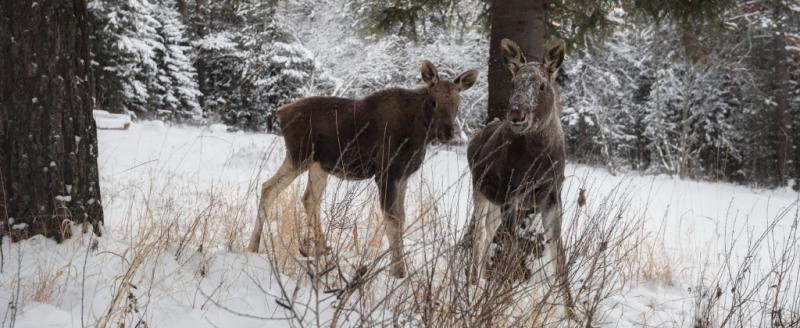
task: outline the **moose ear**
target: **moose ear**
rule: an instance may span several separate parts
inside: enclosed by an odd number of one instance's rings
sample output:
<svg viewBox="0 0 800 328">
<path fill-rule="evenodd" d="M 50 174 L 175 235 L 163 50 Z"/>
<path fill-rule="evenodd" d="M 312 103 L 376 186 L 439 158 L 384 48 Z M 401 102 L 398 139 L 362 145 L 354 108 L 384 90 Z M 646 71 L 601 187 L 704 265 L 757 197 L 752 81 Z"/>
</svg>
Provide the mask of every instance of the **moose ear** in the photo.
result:
<svg viewBox="0 0 800 328">
<path fill-rule="evenodd" d="M 505 38 L 501 40 L 500 48 L 506 65 L 512 74 L 513 76 L 517 72 L 522 65 L 526 63 L 526 60 L 524 56 L 520 47 L 513 41 Z"/>
<path fill-rule="evenodd" d="M 547 51 L 547 56 L 544 65 L 548 73 L 552 76 L 557 72 L 563 62 L 565 54 L 565 48 L 566 46 L 564 40 L 558 40 L 558 42 Z"/>
<path fill-rule="evenodd" d="M 468 89 L 473 86 L 477 79 L 479 75 L 478 71 L 476 69 L 472 69 L 463 73 L 454 79 L 453 83 L 458 87 L 459 91 L 463 91 Z"/>
<path fill-rule="evenodd" d="M 438 83 L 439 79 L 438 73 L 436 68 L 431 62 L 427 60 L 423 60 L 422 64 L 420 69 L 423 81 L 425 81 L 428 86 L 431 87 Z"/>
</svg>

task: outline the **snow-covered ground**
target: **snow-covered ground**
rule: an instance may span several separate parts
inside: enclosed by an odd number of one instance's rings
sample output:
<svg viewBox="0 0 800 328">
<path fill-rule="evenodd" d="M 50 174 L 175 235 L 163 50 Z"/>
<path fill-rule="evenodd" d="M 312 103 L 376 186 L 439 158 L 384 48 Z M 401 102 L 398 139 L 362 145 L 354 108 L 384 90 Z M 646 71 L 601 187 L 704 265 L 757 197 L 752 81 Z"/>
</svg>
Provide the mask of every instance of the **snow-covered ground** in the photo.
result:
<svg viewBox="0 0 800 328">
<path fill-rule="evenodd" d="M 3 327 L 73 327 L 93 325 L 146 322 L 149 327 L 284 327 L 293 321 L 282 319 L 297 314 L 278 304 L 292 298 L 295 304 L 312 304 L 324 296 L 312 293 L 307 282 L 297 281 L 290 272 L 277 274 L 268 255 L 244 253 L 260 184 L 283 161 L 282 140 L 274 135 L 227 132 L 223 125 L 204 128 L 167 126 L 159 122 L 132 122 L 128 130 L 99 130 L 101 183 L 105 212 L 105 234 L 100 239 L 84 234 L 60 244 L 38 237 L 18 243 L 3 242 L 4 265 L 0 278 L 0 316 Z M 742 262 L 753 261 L 739 288 L 755 285 L 761 277 L 768 277 L 786 245 L 793 245 L 798 215 L 798 193 L 787 190 L 757 190 L 729 184 L 688 181 L 662 176 L 625 175 L 611 176 L 606 170 L 568 164 L 564 200 L 567 209 L 565 227 L 567 233 L 579 231 L 582 221 L 594 210 L 609 206 L 625 209 L 612 223 L 641 223 L 635 234 L 645 242 L 633 261 L 650 261 L 649 274 L 627 275 L 630 280 L 603 301 L 594 322 L 603 327 L 690 326 L 704 291 L 719 287 L 724 291 L 719 304 L 732 301 L 728 292 Z M 463 148 L 431 148 L 424 166 L 411 183 L 408 199 L 411 217 L 436 218 L 447 243 L 455 243 L 471 208 L 469 176 Z M 355 231 L 367 232 L 374 201 L 374 187 L 368 182 L 344 182 L 331 178 L 323 207 L 323 224 L 332 240 Z M 413 268 L 426 260 L 424 241 L 430 231 L 419 220 L 409 219 L 409 250 Z M 315 307 L 294 306 L 309 326 L 329 322 L 336 312 L 332 300 Z M 797 293 L 798 258 L 785 269 L 791 282 L 785 293 Z M 376 293 L 409 287 L 402 282 L 386 278 Z M 576 209 L 577 189 L 587 188 L 588 204 L 584 210 Z M 786 320 L 798 311 L 798 304 L 785 304 Z M 342 214 L 341 202 L 346 201 L 356 210 Z M 357 262 L 358 250 L 351 250 L 346 261 Z M 298 196 L 303 190 L 297 186 L 285 193 Z M 293 217 L 293 209 L 285 209 L 281 217 Z M 337 322 L 353 322 L 358 318 L 348 317 Z M 752 243 L 768 232 L 757 247 Z M 764 322 L 750 321 L 752 327 Z"/>
</svg>

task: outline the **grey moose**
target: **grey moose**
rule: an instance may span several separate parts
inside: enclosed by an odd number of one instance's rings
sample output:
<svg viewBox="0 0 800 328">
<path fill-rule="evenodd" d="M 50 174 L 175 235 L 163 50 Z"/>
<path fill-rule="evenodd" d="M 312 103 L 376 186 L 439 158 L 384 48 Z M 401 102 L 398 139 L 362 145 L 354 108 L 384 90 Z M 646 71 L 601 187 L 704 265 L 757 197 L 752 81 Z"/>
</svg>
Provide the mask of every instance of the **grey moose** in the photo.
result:
<svg viewBox="0 0 800 328">
<path fill-rule="evenodd" d="M 537 214 L 541 214 L 545 231 L 546 245 L 555 268 L 557 283 L 563 292 L 568 315 L 573 316 L 573 303 L 568 282 L 565 253 L 561 237 L 562 208 L 561 191 L 564 178 L 565 143 L 560 121 L 561 105 L 559 93 L 555 81 L 556 73 L 563 61 L 565 47 L 563 41 L 548 50 L 543 63 L 527 61 L 519 46 L 511 40 L 502 39 L 501 48 L 506 64 L 512 75 L 512 90 L 505 119 L 493 121 L 476 134 L 469 143 L 467 152 L 473 183 L 474 212 L 470 232 L 472 239 L 470 281 L 477 282 L 485 267 L 488 248 L 501 224 L 517 228 L 523 220 L 530 220 Z"/>
</svg>

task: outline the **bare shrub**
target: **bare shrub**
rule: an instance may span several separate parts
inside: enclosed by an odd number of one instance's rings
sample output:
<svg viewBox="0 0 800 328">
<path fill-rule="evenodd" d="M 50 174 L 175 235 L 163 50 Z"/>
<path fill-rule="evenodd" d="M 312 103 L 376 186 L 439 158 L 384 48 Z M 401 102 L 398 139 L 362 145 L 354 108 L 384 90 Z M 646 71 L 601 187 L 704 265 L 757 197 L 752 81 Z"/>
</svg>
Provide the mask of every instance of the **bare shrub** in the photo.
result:
<svg viewBox="0 0 800 328">
<path fill-rule="evenodd" d="M 405 234 L 408 238 L 409 277 L 404 280 L 391 279 L 383 271 L 388 264 L 386 246 L 376 242 L 362 243 L 363 226 L 367 226 L 368 239 L 383 241 L 376 229 L 370 228 L 380 225 L 380 214 L 375 211 L 374 200 L 367 197 L 370 188 L 357 184 L 339 184 L 335 189 L 333 202 L 323 211 L 329 222 L 327 234 L 334 250 L 331 255 L 319 258 L 304 258 L 297 256 L 296 244 L 277 242 L 298 228 L 281 231 L 282 223 L 269 233 L 268 260 L 277 280 L 288 275 L 317 295 L 315 304 L 295 304 L 296 290 L 284 290 L 280 301 L 298 322 L 354 326 L 404 325 L 430 327 L 453 326 L 557 326 L 563 323 L 563 314 L 558 306 L 560 296 L 547 269 L 547 257 L 526 260 L 535 275 L 528 281 L 504 282 L 489 279 L 476 286 L 467 285 L 465 274 L 469 259 L 459 242 L 463 233 L 459 225 L 447 217 L 456 210 L 441 207 L 440 197 L 422 181 L 409 192 L 407 205 L 415 210 L 408 217 Z M 644 239 L 641 218 L 626 218 L 629 201 L 623 185 L 617 193 L 588 199 L 584 208 L 570 203 L 572 216 L 565 238 L 567 246 L 572 286 L 579 304 L 580 324 L 594 322 L 600 313 L 602 302 L 611 295 L 619 292 L 629 284 L 629 279 L 663 281 L 671 281 L 671 271 L 661 269 L 656 252 L 656 246 L 649 246 L 649 252 L 643 250 Z M 292 222 L 304 222 L 297 215 L 305 215 L 300 211 L 282 210 L 278 218 Z M 321 313 L 332 308 L 333 315 L 325 320 L 308 313 Z M 288 246 L 293 248 L 282 250 L 276 248 Z M 281 201 L 276 207 L 288 206 Z M 315 310 L 301 312 L 300 308 Z M 287 281 L 278 284 L 288 285 Z"/>
<path fill-rule="evenodd" d="M 781 210 L 763 231 L 741 231 L 725 226 L 725 249 L 718 268 L 711 267 L 704 270 L 692 292 L 695 296 L 694 327 L 797 327 L 800 323 L 800 287 L 795 279 L 800 275 L 800 248 L 798 228 L 800 206 L 796 202 L 791 206 Z M 730 216 L 730 227 L 734 227 L 739 218 Z"/>
</svg>

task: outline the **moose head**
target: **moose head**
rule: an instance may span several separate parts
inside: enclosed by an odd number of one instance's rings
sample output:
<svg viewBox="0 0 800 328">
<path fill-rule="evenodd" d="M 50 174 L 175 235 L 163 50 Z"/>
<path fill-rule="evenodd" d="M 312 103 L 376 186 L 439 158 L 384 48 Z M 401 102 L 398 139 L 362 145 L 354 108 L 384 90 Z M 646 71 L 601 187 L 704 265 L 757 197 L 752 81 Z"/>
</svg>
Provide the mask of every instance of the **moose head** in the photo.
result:
<svg viewBox="0 0 800 328">
<path fill-rule="evenodd" d="M 564 58 L 565 42 L 561 40 L 548 50 L 542 63 L 532 61 L 528 62 L 519 46 L 515 42 L 504 38 L 501 42 L 501 50 L 507 67 L 512 75 L 512 89 L 506 119 L 511 123 L 513 131 L 517 133 L 535 132 L 546 128 L 552 119 L 559 120 L 556 108 L 557 95 L 555 87 L 555 80 L 556 74 L 562 63 Z"/>
<path fill-rule="evenodd" d="M 430 117 L 428 134 L 429 138 L 437 140 L 441 142 L 446 142 L 452 139 L 454 135 L 455 120 L 460 100 L 460 92 L 468 89 L 473 86 L 478 77 L 478 71 L 474 69 L 465 72 L 461 74 L 452 81 L 442 80 L 439 76 L 437 70 L 433 64 L 427 60 L 423 60 L 420 70 L 423 80 L 427 85 L 426 89 L 427 97 L 425 104 L 428 115 Z"/>
</svg>

